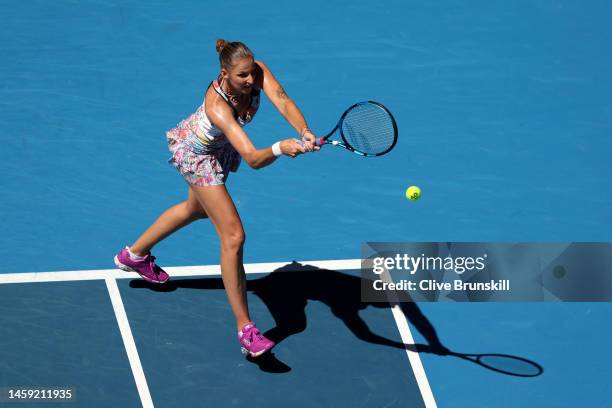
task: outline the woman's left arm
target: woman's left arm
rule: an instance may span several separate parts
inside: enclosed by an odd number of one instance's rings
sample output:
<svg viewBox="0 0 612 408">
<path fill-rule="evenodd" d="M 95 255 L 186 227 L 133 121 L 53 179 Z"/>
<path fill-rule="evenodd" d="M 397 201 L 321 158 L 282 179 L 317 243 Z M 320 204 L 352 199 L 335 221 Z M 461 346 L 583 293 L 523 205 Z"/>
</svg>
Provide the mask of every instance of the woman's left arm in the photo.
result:
<svg viewBox="0 0 612 408">
<path fill-rule="evenodd" d="M 306 151 L 319 150 L 319 146 L 315 146 L 316 136 L 310 130 L 302 113 L 294 102 L 287 94 L 266 65 L 260 61 L 255 61 L 261 70 L 262 75 L 261 86 L 267 96 L 276 108 L 292 127 L 297 131 L 305 145 Z"/>
</svg>

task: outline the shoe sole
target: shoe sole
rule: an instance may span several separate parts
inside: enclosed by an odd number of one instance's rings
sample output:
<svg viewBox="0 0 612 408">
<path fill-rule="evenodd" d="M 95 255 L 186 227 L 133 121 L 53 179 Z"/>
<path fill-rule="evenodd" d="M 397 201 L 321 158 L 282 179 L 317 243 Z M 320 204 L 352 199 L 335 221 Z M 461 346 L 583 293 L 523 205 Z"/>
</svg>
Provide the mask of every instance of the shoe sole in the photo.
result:
<svg viewBox="0 0 612 408">
<path fill-rule="evenodd" d="M 169 279 L 165 281 L 161 281 L 152 279 L 142 274 L 136 270 L 128 266 L 123 264 L 119 261 L 117 256 L 114 257 L 114 262 L 117 267 L 122 270 L 128 272 L 133 272 L 138 274 L 145 280 L 152 283 L 161 284 L 166 283 Z"/>
<path fill-rule="evenodd" d="M 258 352 L 251 352 L 244 347 L 241 347 L 241 350 L 242 354 L 247 355 L 247 354 L 254 358 L 262 355 L 271 350 L 274 346 L 273 344 L 272 346 L 266 349 L 262 350 Z"/>
</svg>

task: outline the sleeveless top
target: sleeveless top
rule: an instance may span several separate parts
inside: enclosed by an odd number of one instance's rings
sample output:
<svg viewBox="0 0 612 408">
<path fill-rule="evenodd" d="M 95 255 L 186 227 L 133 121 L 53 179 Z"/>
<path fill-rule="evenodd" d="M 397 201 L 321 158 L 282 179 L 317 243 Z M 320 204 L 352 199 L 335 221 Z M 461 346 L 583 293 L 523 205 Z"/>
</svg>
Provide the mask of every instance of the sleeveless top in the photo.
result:
<svg viewBox="0 0 612 408">
<path fill-rule="evenodd" d="M 194 153 L 199 154 L 209 154 L 227 147 L 230 143 L 227 138 L 220 129 L 215 126 L 206 115 L 205 108 L 206 103 L 204 99 L 202 104 L 194 113 L 184 120 L 180 122 L 174 130 L 179 130 L 183 129 L 188 130 L 187 135 L 183 141 L 183 146 Z M 232 105 L 227 96 L 221 89 L 220 82 L 221 76 L 212 81 L 207 90 L 212 86 L 215 91 L 223 98 L 230 107 L 238 124 L 242 127 L 251 122 L 259 107 L 260 101 L 260 89 L 253 89 L 251 93 L 251 101 L 244 118 L 239 115 L 235 107 Z"/>
</svg>

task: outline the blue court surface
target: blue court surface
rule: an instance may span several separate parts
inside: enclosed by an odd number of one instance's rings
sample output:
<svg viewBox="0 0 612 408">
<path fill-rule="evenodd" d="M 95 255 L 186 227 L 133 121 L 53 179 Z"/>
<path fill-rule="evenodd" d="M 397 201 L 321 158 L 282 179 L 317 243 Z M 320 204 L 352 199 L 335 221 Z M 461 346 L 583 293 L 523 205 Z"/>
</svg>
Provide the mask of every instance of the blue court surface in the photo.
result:
<svg viewBox="0 0 612 408">
<path fill-rule="evenodd" d="M 340 1 L 211 3 L 196 1 L 2 1 L 0 88 L 0 139 L 3 156 L 0 180 L 0 388 L 71 388 L 76 395 L 72 402 L 0 402 L 0 406 L 143 407 L 537 407 L 611 407 L 611 303 L 362 303 L 360 296 L 360 244 L 369 241 L 421 242 L 425 241 L 532 242 L 612 241 L 612 188 L 609 159 L 612 152 L 612 35 L 610 2 L 553 0 L 525 1 L 356 2 Z M 174 278 L 160 288 L 114 268 L 112 257 L 124 246 L 132 243 L 165 209 L 186 199 L 187 185 L 169 164 L 165 133 L 200 106 L 204 91 L 219 70 L 215 39 L 245 42 L 270 68 L 319 136 L 329 132 L 348 105 L 368 99 L 382 102 L 396 115 L 400 142 L 388 156 L 364 159 L 331 146 L 294 160 L 284 157 L 256 172 L 244 162 L 227 183 L 247 233 L 245 253 L 250 311 L 258 326 L 279 342 L 272 353 L 257 360 L 243 358 L 235 337 L 233 317 L 220 278 L 218 236 L 208 220 L 196 221 L 155 246 L 155 256 Z M 296 134 L 264 96 L 257 118 L 245 130 L 259 149 Z M 516 376 L 493 371 L 466 359 L 465 354 L 509 354 L 538 368 L 533 376 Z M 409 185 L 418 185 L 424 193 L 419 201 L 409 202 L 403 194 Z M 451 354 L 435 353 L 435 345 L 447 347 Z"/>
</svg>

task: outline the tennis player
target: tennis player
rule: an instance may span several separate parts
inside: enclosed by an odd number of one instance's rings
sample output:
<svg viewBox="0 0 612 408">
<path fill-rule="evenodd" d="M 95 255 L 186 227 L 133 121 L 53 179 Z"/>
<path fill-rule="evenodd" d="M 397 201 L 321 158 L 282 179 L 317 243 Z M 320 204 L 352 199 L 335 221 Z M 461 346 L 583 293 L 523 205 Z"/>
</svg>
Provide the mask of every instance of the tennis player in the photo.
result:
<svg viewBox="0 0 612 408">
<path fill-rule="evenodd" d="M 172 233 L 198 219 L 209 218 L 213 223 L 221 242 L 220 264 L 224 286 L 237 323 L 238 339 L 243 353 L 256 357 L 271 349 L 275 345 L 272 341 L 264 337 L 250 318 L 246 296 L 246 280 L 243 262 L 245 234 L 241 220 L 234 203 L 225 186 L 229 172 L 235 172 L 243 158 L 252 168 L 258 169 L 270 165 L 281 155 L 293 157 L 320 149 L 315 145 L 316 137 L 309 129 L 303 115 L 265 64 L 255 59 L 250 49 L 242 42 L 228 42 L 220 39 L 215 43 L 220 62 L 220 74 L 206 89 L 203 103 L 195 112 L 166 133 L 171 156 L 169 161 L 180 173 L 188 184 L 188 196 L 186 200 L 166 210 L 131 246 L 127 246 L 114 257 L 115 264 L 122 270 L 138 273 L 144 280 L 162 285 L 169 280 L 169 275 L 155 263 L 155 258 L 150 251 L 159 242 Z M 280 113 L 300 136 L 279 141 L 263 149 L 257 149 L 243 129 L 253 118 L 258 110 L 261 89 Z"/>
</svg>

